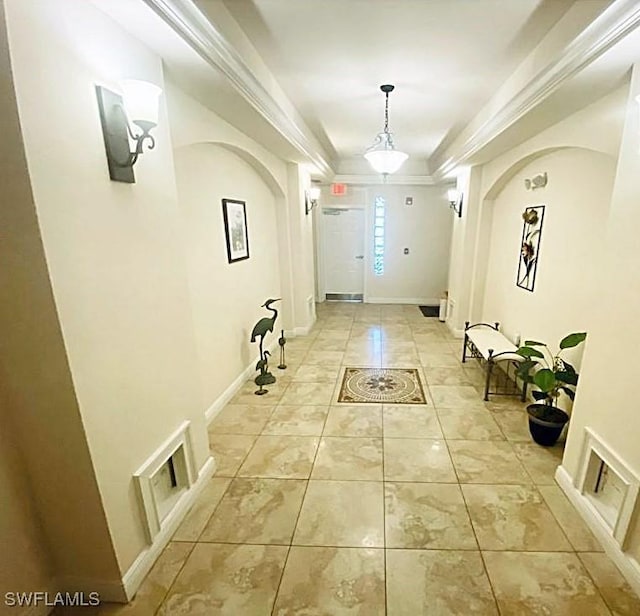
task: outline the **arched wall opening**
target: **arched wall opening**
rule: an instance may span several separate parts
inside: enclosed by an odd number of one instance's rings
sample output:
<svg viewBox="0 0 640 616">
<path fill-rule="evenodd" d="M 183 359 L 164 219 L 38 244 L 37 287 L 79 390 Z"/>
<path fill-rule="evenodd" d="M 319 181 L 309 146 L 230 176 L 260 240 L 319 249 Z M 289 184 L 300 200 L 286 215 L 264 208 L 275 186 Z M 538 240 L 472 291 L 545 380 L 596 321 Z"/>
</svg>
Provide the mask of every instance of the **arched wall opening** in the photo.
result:
<svg viewBox="0 0 640 616">
<path fill-rule="evenodd" d="M 185 243 L 191 293 L 194 326 L 205 405 L 210 405 L 223 396 L 258 354 L 257 345 L 250 342 L 252 325 L 265 314 L 261 305 L 269 298 L 281 298 L 276 330 L 265 339 L 265 345 L 278 337 L 274 335 L 284 327 L 291 294 L 282 285 L 283 272 L 288 268 L 281 229 L 282 220 L 286 218 L 285 193 L 270 171 L 249 152 L 233 145 L 215 142 L 189 144 L 173 150 L 179 206 L 184 220 Z M 250 258 L 229 263 L 227 254 L 222 199 L 245 201 Z"/>
<path fill-rule="evenodd" d="M 562 148 L 558 146 L 546 148 L 530 153 L 510 165 L 502 172 L 488 189 L 480 201 L 481 210 L 478 222 L 478 233 L 476 245 L 476 253 L 474 263 L 474 272 L 471 283 L 471 302 L 470 309 L 472 322 L 482 321 L 482 313 L 487 272 L 493 216 L 493 201 L 513 178 L 522 170 L 537 160 Z"/>
<path fill-rule="evenodd" d="M 597 278 L 600 254 L 603 249 L 616 163 L 611 155 L 585 148 L 567 146 L 547 148 L 529 154 L 508 167 L 487 190 L 481 204 L 471 308 L 473 320 L 499 321 L 503 332 L 512 339 L 529 338 L 545 341 L 553 345 L 567 333 L 587 329 L 590 318 L 590 311 L 595 302 L 605 300 L 598 295 Z M 545 205 L 541 232 L 534 289 L 530 291 L 516 286 L 523 230 L 522 214 L 527 207 Z M 535 190 L 526 190 L 524 179 L 543 172 L 548 174 L 548 186 Z"/>
</svg>

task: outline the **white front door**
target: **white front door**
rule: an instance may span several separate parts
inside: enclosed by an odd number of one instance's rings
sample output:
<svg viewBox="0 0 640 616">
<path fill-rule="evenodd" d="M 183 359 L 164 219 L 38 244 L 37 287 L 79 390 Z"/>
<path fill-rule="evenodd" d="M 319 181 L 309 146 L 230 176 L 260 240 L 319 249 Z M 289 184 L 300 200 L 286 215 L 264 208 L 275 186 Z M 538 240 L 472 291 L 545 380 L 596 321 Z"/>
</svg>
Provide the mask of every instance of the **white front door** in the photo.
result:
<svg viewBox="0 0 640 616">
<path fill-rule="evenodd" d="M 364 224 L 365 214 L 364 209 L 356 209 L 324 208 L 322 212 L 323 230 L 323 245 L 325 280 L 325 292 L 328 299 L 362 299 L 364 288 Z"/>
</svg>

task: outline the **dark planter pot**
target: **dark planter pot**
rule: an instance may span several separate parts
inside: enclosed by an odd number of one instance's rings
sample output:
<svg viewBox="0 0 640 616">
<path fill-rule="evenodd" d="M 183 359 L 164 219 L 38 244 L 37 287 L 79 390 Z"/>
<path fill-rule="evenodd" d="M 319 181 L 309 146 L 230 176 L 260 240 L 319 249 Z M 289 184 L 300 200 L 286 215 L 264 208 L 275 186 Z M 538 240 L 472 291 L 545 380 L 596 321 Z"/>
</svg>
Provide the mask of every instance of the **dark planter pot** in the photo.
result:
<svg viewBox="0 0 640 616">
<path fill-rule="evenodd" d="M 568 421 L 569 417 L 565 412 L 558 408 L 552 406 L 541 404 L 532 404 L 527 407 L 527 412 L 529 416 L 529 428 L 531 435 L 536 443 L 545 446 L 551 446 L 556 443 L 565 425 Z"/>
</svg>

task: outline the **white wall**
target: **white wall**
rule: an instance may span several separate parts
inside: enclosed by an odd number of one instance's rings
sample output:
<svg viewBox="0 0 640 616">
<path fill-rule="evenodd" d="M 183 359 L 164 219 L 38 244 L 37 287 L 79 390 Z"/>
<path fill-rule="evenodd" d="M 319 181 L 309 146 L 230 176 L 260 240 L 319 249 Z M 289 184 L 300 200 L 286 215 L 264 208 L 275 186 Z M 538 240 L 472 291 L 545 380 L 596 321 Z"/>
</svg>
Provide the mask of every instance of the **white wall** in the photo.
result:
<svg viewBox="0 0 640 616">
<path fill-rule="evenodd" d="M 196 339 L 199 353 L 199 369 L 203 384 L 205 400 L 211 405 L 258 355 L 257 344 L 249 343 L 252 325 L 261 317 L 269 314 L 260 306 L 268 298 L 280 298 L 281 292 L 278 257 L 278 234 L 276 224 L 276 205 L 274 195 L 252 168 L 235 154 L 218 145 L 198 144 L 180 148 L 175 151 L 176 178 L 181 212 L 185 222 L 187 248 Z M 250 259 L 228 264 L 221 202 L 223 198 L 245 201 L 246 205 Z M 283 321 L 281 316 L 276 323 L 276 330 L 280 329 Z M 273 342 L 272 334 L 266 337 L 266 342 Z M 282 309 L 280 302 L 273 307 Z M 180 113 L 175 106 L 171 111 Z"/>
<path fill-rule="evenodd" d="M 304 190 L 309 182 L 308 174 L 302 171 L 299 164 L 287 164 L 189 96 L 168 83 L 167 95 L 171 121 L 171 134 L 175 149 L 198 143 L 209 143 L 222 144 L 249 164 L 254 173 L 259 175 L 276 199 L 277 241 L 275 235 L 271 238 L 278 246 L 279 271 L 282 296 L 280 326 L 288 330 L 302 333 L 308 330 L 315 318 L 315 313 L 308 309 L 307 298 L 313 295 L 314 283 L 312 217 L 304 215 Z"/>
<path fill-rule="evenodd" d="M 602 253 L 616 160 L 607 155 L 583 149 L 570 148 L 557 151 L 542 157 L 522 169 L 507 184 L 489 207 L 493 209 L 490 237 L 484 239 L 489 244 L 489 257 L 481 320 L 489 322 L 500 321 L 502 332 L 512 339 L 517 332 L 525 339 L 543 340 L 552 348 L 568 333 L 587 330 L 592 307 L 607 300 L 592 282 Z M 517 287 L 516 282 L 523 226 L 522 213 L 527 206 L 545 205 L 534 292 Z M 541 172 L 548 172 L 548 186 L 530 192 L 525 189 L 524 179 Z"/>
<path fill-rule="evenodd" d="M 492 202 L 509 181 L 525 167 L 540 158 L 562 148 L 573 147 L 604 153 L 616 159 L 621 137 L 627 86 L 621 87 L 577 113 L 490 161 L 461 170 L 457 186 L 465 192 L 465 208 L 462 219 L 454 223 L 449 283 L 450 297 L 455 303 L 454 311 L 448 315 L 448 325 L 453 331 L 462 332 L 465 320 L 477 321 L 481 318 L 484 305 L 486 270 L 491 244 L 488 236 L 494 209 Z M 534 164 L 532 168 L 537 171 L 541 169 Z"/>
<path fill-rule="evenodd" d="M 104 590 L 96 582 L 119 584 L 120 577 L 79 410 L 50 281 L 24 149 L 15 96 L 12 69 L 9 64 L 8 37 L 4 35 L 4 5 L 0 5 L 2 32 L 0 39 L 0 126 L 3 137 L 0 143 L 0 182 L 3 192 L 3 203 L 0 212 L 2 239 L 0 243 L 0 297 L 0 390 L 3 442 L 0 449 L 3 453 L 2 472 L 8 473 L 2 481 L 3 506 L 0 510 L 3 572 L 0 588 L 10 590 L 10 584 L 21 582 L 24 590 L 48 590 L 39 586 L 49 574 L 44 544 L 49 547 L 51 572 L 67 588 L 79 587 L 68 579 L 80 575 L 96 590 Z M 40 521 L 46 524 L 46 540 L 39 534 L 28 496 L 30 491 Z"/>
<path fill-rule="evenodd" d="M 272 192 L 285 191 L 287 182 L 287 165 L 282 160 L 266 149 L 258 144 L 247 135 L 235 128 L 187 94 L 179 89 L 169 81 L 166 81 L 166 91 L 167 105 L 171 121 L 171 137 L 174 148 L 180 148 L 184 146 L 199 143 L 224 143 L 237 149 L 238 153 L 244 153 L 252 159 L 259 161 L 263 179 L 270 185 Z"/>
<path fill-rule="evenodd" d="M 446 197 L 446 188 L 433 186 L 402 186 L 381 184 L 376 186 L 358 187 L 349 187 L 347 197 L 330 197 L 325 187 L 320 204 L 329 207 L 352 206 L 363 207 L 366 211 L 365 301 L 376 303 L 438 303 L 443 293 L 447 288 L 452 228 L 455 215 L 449 207 Z M 385 226 L 385 263 L 383 276 L 375 276 L 373 272 L 373 204 L 378 194 L 386 199 Z M 405 206 L 405 197 L 413 197 L 413 205 Z M 409 248 L 409 255 L 404 254 L 404 248 Z"/>
<path fill-rule="evenodd" d="M 94 87 L 95 82 L 114 87 L 121 78 L 139 77 L 163 86 L 161 60 L 90 4 L 67 0 L 42 3 L 35 0 L 10 0 L 6 3 L 14 74 L 27 159 L 50 277 L 82 420 L 121 573 L 125 572 L 147 544 L 132 474 L 183 420 L 191 420 L 195 463 L 198 470 L 209 456 L 201 387 L 191 311 L 182 222 L 176 194 L 171 143 L 166 115 L 162 112 L 154 151 L 144 154 L 135 169 L 138 182 L 130 186 L 109 180 Z M 86 571 L 68 571 L 64 574 L 82 577 Z M 105 559 L 96 548 L 95 560 Z"/>
<path fill-rule="evenodd" d="M 277 326 L 306 330 L 314 320 L 306 299 L 313 294 L 312 218 L 304 216 L 302 196 L 309 179 L 297 164 L 286 164 L 164 80 L 161 59 L 91 4 L 67 0 L 7 0 L 8 23 L 17 100 L 29 175 L 21 193 L 30 216 L 27 225 L 16 211 L 16 238 L 29 231 L 32 242 L 24 256 L 38 255 L 40 268 L 33 280 L 10 280 L 6 290 L 15 292 L 16 304 L 0 311 L 3 324 L 10 328 L 18 307 L 32 299 L 18 286 L 38 283 L 40 324 L 45 334 L 25 318 L 22 345 L 35 352 L 39 342 L 47 342 L 58 379 L 35 381 L 27 403 L 35 406 L 21 433 L 65 435 L 55 441 L 26 443 L 36 476 L 38 507 L 59 524 L 47 521 L 56 570 L 68 589 L 96 587 L 120 598 L 123 578 L 128 581 L 147 545 L 133 473 L 184 420 L 190 421 L 196 471 L 210 459 L 204 412 L 217 403 L 258 352 L 248 341 L 252 325 L 266 313 L 260 306 L 266 298 L 282 296 L 282 316 Z M 135 168 L 136 184 L 130 185 L 109 181 L 94 85 L 100 84 L 117 90 L 121 78 L 142 78 L 164 87 L 155 150 L 143 154 Z M 251 259 L 233 264 L 227 264 L 221 204 L 222 197 L 247 201 Z M 26 354 L 12 385 L 17 395 L 9 398 L 17 415 L 21 413 L 30 357 Z M 54 410 L 66 412 L 50 427 L 36 411 L 48 401 L 41 393 L 56 384 L 56 407 L 46 418 L 54 422 Z M 78 491 L 61 506 L 55 487 L 71 480 Z M 73 534 L 84 509 L 89 518 L 74 542 Z M 52 459 L 50 465 L 38 467 L 38 447 Z M 50 486 L 44 480 L 48 472 L 57 476 Z"/>
<path fill-rule="evenodd" d="M 458 171 L 456 182 L 456 190 L 458 195 L 462 195 L 462 217 L 454 217 L 451 243 L 448 279 L 448 294 L 449 302 L 447 314 L 447 325 L 454 333 L 461 335 L 462 325 L 468 313 L 474 277 L 479 214 L 478 202 L 482 173 L 482 169 L 478 167 L 464 167 Z"/>
<path fill-rule="evenodd" d="M 640 325 L 637 320 L 640 309 L 640 253 L 638 249 L 638 229 L 640 225 L 640 209 L 638 203 L 640 192 L 640 128 L 637 105 L 634 98 L 640 94 L 640 65 L 635 64 L 626 107 L 626 117 L 605 240 L 605 248 L 600 268 L 596 271 L 595 282 L 602 300 L 591 308 L 588 326 L 589 335 L 584 356 L 580 383 L 573 411 L 563 463 L 565 469 L 572 478 L 576 479 L 581 458 L 585 427 L 592 428 L 639 479 L 640 477 L 640 451 L 638 437 L 640 429 L 640 418 L 636 401 L 638 373 L 635 352 L 640 345 Z M 640 524 L 637 516 L 629 541 L 629 553 L 636 562 L 636 589 L 640 587 Z"/>
<path fill-rule="evenodd" d="M 279 221 L 279 225 L 287 225 L 288 237 L 287 242 L 290 251 L 291 273 L 291 285 L 292 307 L 296 334 L 303 335 L 308 332 L 316 318 L 314 297 L 315 293 L 314 242 L 313 216 L 305 214 L 305 193 L 310 185 L 310 175 L 299 164 L 291 163 L 287 165 L 288 178 L 287 195 L 287 213 L 286 220 Z"/>
</svg>

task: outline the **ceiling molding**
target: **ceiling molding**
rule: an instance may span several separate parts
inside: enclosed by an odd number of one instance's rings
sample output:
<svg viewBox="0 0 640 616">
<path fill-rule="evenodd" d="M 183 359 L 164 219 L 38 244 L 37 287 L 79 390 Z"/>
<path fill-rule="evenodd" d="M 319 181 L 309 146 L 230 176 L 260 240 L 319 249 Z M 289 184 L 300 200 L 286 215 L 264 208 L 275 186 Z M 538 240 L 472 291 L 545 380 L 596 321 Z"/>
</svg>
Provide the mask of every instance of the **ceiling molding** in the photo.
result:
<svg viewBox="0 0 640 616">
<path fill-rule="evenodd" d="M 143 0 L 152 9 L 198 53 L 208 63 L 221 71 L 242 96 L 290 143 L 316 166 L 322 174 L 331 175 L 333 171 L 323 154 L 318 151 L 313 133 L 303 124 L 299 124 L 288 115 L 273 96 L 255 76 L 238 51 L 214 25 L 208 20 L 191 0 Z"/>
<path fill-rule="evenodd" d="M 435 174 L 439 178 L 445 177 L 494 139 L 507 128 L 541 103 L 564 83 L 596 60 L 628 34 L 640 25 L 640 3 L 636 0 L 617 0 L 609 7 L 569 44 L 521 90 L 459 146 L 453 149 L 445 161 L 440 165 Z"/>
<path fill-rule="evenodd" d="M 333 177 L 332 182 L 337 183 L 342 183 L 352 185 L 375 185 L 379 184 L 396 185 L 434 185 L 438 183 L 434 177 L 429 175 L 409 176 L 411 175 L 393 175 L 387 176 L 386 180 L 379 174 L 338 174 Z"/>
</svg>

